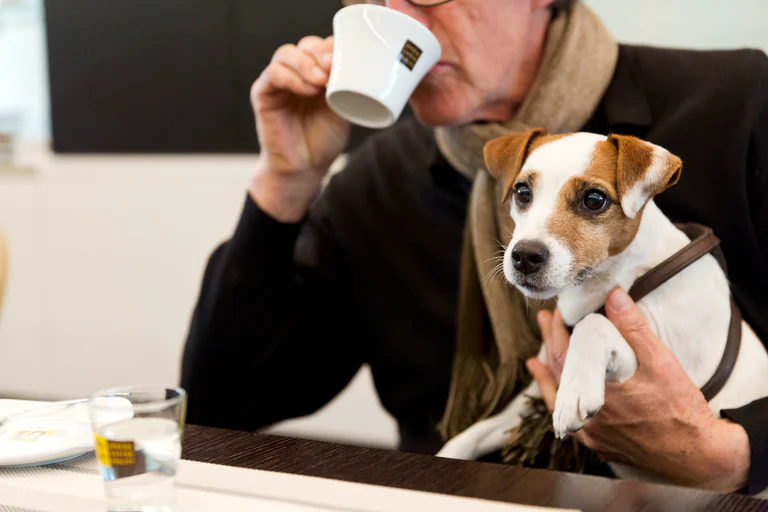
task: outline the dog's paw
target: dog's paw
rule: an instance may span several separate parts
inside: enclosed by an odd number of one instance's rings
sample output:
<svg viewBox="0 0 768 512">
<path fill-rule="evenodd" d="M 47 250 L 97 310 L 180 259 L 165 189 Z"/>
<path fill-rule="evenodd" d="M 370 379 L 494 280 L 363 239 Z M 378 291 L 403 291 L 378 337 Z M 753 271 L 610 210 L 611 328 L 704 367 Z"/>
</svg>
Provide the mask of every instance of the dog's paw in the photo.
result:
<svg viewBox="0 0 768 512">
<path fill-rule="evenodd" d="M 604 404 L 605 380 L 602 374 L 587 378 L 586 372 L 573 379 L 562 380 L 556 398 L 553 420 L 555 435 L 562 440 L 569 434 L 580 430 L 590 418 L 596 415 Z"/>
<path fill-rule="evenodd" d="M 448 441 L 436 455 L 438 457 L 465 460 L 471 460 L 475 459 L 477 450 L 477 443 L 470 439 L 463 438 L 459 436 Z"/>
</svg>

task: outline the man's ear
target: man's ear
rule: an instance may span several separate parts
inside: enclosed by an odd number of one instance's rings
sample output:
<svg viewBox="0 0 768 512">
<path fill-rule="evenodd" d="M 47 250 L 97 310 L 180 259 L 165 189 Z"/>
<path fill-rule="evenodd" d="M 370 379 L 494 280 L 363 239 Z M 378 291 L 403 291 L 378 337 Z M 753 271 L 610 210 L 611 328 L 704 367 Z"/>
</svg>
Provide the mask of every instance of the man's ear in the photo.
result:
<svg viewBox="0 0 768 512">
<path fill-rule="evenodd" d="M 526 132 L 507 135 L 489 141 L 484 147 L 484 158 L 486 167 L 491 175 L 502 184 L 505 198 L 506 198 L 528 155 L 531 144 L 538 136 L 547 134 L 544 129 L 538 128 Z"/>
<path fill-rule="evenodd" d="M 616 147 L 618 153 L 617 164 L 617 186 L 622 208 L 627 217 L 634 219 L 638 213 L 651 198 L 677 183 L 680 177 L 682 166 L 682 160 L 662 147 L 641 140 L 633 136 L 610 135 L 607 140 Z"/>
</svg>

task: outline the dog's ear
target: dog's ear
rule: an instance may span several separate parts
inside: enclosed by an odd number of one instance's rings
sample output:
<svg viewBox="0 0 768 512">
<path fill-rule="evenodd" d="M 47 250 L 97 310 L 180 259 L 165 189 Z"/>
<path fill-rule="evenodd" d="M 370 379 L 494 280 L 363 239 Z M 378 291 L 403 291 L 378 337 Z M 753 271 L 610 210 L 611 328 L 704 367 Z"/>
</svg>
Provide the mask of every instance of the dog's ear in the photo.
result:
<svg viewBox="0 0 768 512">
<path fill-rule="evenodd" d="M 682 166 L 682 160 L 662 147 L 641 140 L 635 137 L 611 134 L 607 140 L 614 145 L 618 153 L 617 158 L 617 186 L 622 208 L 627 217 L 634 219 L 638 213 L 651 198 L 677 183 L 680 177 Z"/>
<path fill-rule="evenodd" d="M 503 185 L 504 197 L 508 196 L 510 190 L 522 168 L 532 143 L 538 136 L 547 134 L 544 129 L 538 128 L 526 132 L 507 135 L 489 141 L 484 147 L 484 158 L 486 167 L 491 175 Z"/>
</svg>

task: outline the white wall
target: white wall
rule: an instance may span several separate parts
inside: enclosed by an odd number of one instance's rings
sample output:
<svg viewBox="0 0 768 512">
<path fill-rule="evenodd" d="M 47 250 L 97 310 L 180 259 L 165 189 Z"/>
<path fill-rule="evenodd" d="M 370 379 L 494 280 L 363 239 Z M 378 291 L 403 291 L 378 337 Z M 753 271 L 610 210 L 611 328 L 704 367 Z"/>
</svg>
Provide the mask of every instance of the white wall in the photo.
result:
<svg viewBox="0 0 768 512">
<path fill-rule="evenodd" d="M 0 229 L 5 231 L 11 246 L 11 280 L 0 324 L 0 396 L 51 398 L 78 397 L 105 385 L 142 382 L 177 383 L 179 356 L 205 261 L 213 247 L 230 233 L 238 216 L 253 158 L 248 156 L 57 157 L 32 151 L 24 155 L 32 160 L 33 174 L 0 171 Z M 587 0 L 621 41 L 688 47 L 768 47 L 768 32 L 759 30 L 768 18 L 768 2 L 761 0 L 726 2 L 719 0 Z M 341 439 L 348 442 L 392 446 L 396 443 L 395 425 L 378 404 L 365 368 L 338 399 L 318 415 L 280 425 L 276 431 L 303 436 Z M 0 29 L 0 108 L 23 104 L 27 139 L 47 131 L 42 30 L 33 24 L 20 28 L 13 37 L 25 39 L 23 46 Z"/>
<path fill-rule="evenodd" d="M 621 41 L 630 43 L 700 49 L 735 48 L 747 47 L 768 49 L 768 0 L 581 0 L 598 14 L 612 33 Z"/>
</svg>

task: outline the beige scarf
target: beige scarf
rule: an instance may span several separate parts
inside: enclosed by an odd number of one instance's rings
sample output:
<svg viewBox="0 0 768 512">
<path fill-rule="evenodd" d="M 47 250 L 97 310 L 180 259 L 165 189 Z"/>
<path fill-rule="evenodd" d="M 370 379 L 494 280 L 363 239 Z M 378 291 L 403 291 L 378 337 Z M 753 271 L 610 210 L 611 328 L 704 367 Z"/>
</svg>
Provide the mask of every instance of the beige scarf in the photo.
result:
<svg viewBox="0 0 768 512">
<path fill-rule="evenodd" d="M 500 250 L 511 238 L 514 226 L 509 214 L 509 204 L 501 201 L 501 193 L 495 181 L 486 171 L 483 160 L 483 147 L 488 141 L 503 135 L 543 127 L 550 133 L 565 133 L 579 130 L 591 117 L 610 83 L 618 56 L 618 44 L 590 9 L 576 2 L 570 12 L 563 12 L 550 23 L 540 67 L 532 87 L 513 119 L 504 123 L 476 124 L 436 128 L 435 135 L 439 149 L 452 166 L 474 180 L 468 208 L 461 268 L 457 341 L 449 399 L 439 428 L 445 439 L 451 438 L 475 422 L 496 413 L 527 385 L 530 378 L 524 368 L 524 360 L 537 354 L 540 344 L 540 334 L 535 320 L 536 312 L 543 307 L 552 308 L 554 303 L 528 304 L 519 292 L 507 284 L 499 272 Z"/>
</svg>

